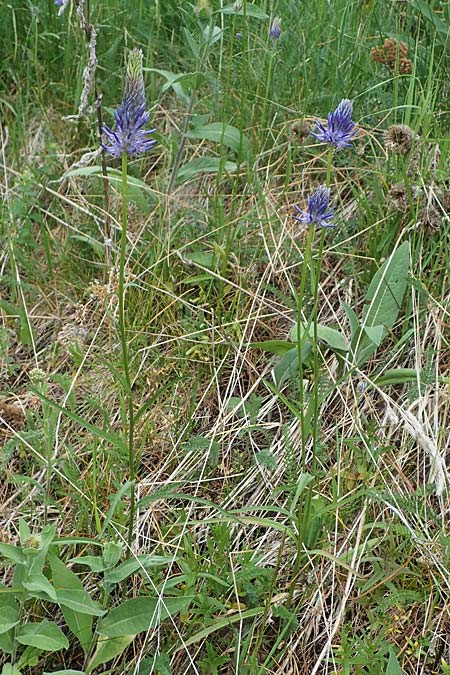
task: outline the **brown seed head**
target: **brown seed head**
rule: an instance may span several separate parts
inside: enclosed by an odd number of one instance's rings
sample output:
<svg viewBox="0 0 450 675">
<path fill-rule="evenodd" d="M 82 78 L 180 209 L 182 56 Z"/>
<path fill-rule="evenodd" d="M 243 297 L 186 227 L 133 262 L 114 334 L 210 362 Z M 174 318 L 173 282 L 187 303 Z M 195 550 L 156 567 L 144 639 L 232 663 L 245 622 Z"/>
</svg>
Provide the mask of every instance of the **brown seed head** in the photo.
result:
<svg viewBox="0 0 450 675">
<path fill-rule="evenodd" d="M 416 135 L 412 129 L 406 125 L 400 124 L 390 126 L 384 133 L 383 136 L 385 145 L 388 151 L 398 154 L 406 155 L 411 148 Z"/>
</svg>

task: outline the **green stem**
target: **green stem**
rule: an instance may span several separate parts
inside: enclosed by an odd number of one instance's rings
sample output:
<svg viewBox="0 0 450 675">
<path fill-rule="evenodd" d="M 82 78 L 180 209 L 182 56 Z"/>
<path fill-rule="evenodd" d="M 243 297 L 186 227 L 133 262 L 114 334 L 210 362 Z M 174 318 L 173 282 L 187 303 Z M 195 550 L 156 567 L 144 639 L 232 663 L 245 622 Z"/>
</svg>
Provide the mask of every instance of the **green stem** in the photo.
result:
<svg viewBox="0 0 450 675">
<path fill-rule="evenodd" d="M 322 227 L 318 257 L 314 272 L 313 289 L 314 304 L 312 314 L 304 329 L 300 328 L 301 324 L 301 315 L 308 264 L 311 260 L 311 250 L 314 231 L 314 227 L 310 226 L 305 249 L 300 289 L 298 296 L 297 319 L 297 337 L 300 389 L 300 414 L 302 465 L 302 474 L 306 469 L 306 449 L 307 433 L 305 419 L 312 420 L 311 429 L 313 448 L 311 473 L 314 477 L 318 429 L 319 383 L 318 333 L 317 329 L 318 295 L 321 263 L 324 243 L 325 231 Z M 308 488 L 305 501 L 296 520 L 297 528 L 297 549 L 285 608 L 290 609 L 303 556 L 304 535 L 309 518 L 311 500 L 312 496 L 312 482 Z M 312 415 L 305 411 L 304 404 L 302 349 L 302 340 L 308 341 L 311 321 L 313 325 L 313 342 L 314 364 L 313 406 Z"/>
<path fill-rule="evenodd" d="M 319 398 L 319 359 L 318 336 L 317 325 L 318 303 L 318 294 L 320 278 L 320 274 L 325 234 L 325 228 L 322 228 L 317 261 L 315 268 L 314 293 L 314 305 L 312 317 L 313 324 L 314 346 L 314 378 L 313 399 L 312 428 L 313 446 L 314 450 L 313 455 L 313 463 L 311 471 L 314 476 L 316 451 L 318 418 Z"/>
<path fill-rule="evenodd" d="M 326 187 L 330 189 L 331 177 L 332 164 L 333 156 L 333 148 L 330 144 L 328 151 L 327 163 L 326 178 Z"/>
<path fill-rule="evenodd" d="M 308 231 L 305 250 L 303 258 L 300 286 L 297 298 L 297 340 L 298 360 L 299 382 L 299 404 L 301 416 L 300 417 L 301 439 L 301 455 L 302 472 L 305 472 L 306 458 L 306 431 L 304 409 L 303 369 L 302 353 L 304 344 L 308 339 L 307 333 L 303 330 L 302 319 L 302 311 L 306 281 L 306 277 L 311 256 L 311 249 L 314 232 L 314 227 L 310 226 Z"/>
<path fill-rule="evenodd" d="M 127 403 L 128 423 L 125 425 L 127 438 L 129 479 L 131 483 L 130 508 L 128 527 L 128 543 L 129 549 L 131 549 L 135 511 L 135 475 L 134 452 L 134 415 L 132 385 L 130 375 L 128 346 L 126 337 L 125 316 L 125 264 L 127 237 L 127 218 L 128 214 L 127 193 L 127 157 L 126 153 L 122 153 L 122 224 L 119 269 L 118 292 L 118 298 L 119 302 L 118 313 L 119 328 L 122 356 L 125 387 L 125 395 Z"/>
</svg>

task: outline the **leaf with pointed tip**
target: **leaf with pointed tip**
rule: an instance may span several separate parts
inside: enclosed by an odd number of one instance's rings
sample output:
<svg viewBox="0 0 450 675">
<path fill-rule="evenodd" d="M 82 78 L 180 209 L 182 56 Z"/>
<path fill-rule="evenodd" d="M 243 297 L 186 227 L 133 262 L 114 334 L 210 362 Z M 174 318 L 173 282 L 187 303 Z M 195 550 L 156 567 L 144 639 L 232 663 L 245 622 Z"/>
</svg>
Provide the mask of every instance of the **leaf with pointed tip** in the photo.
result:
<svg viewBox="0 0 450 675">
<path fill-rule="evenodd" d="M 44 619 L 43 621 L 34 623 L 27 623 L 20 626 L 16 633 L 16 639 L 20 644 L 32 646 L 44 651 L 56 651 L 62 649 L 67 649 L 69 646 L 69 642 L 64 634 L 55 623 Z"/>
<path fill-rule="evenodd" d="M 64 591 L 71 590 L 83 595 L 85 604 L 91 602 L 90 597 L 84 589 L 83 585 L 77 575 L 73 572 L 54 554 L 48 554 L 48 556 L 53 578 L 53 582 L 57 595 L 63 592 L 63 601 L 64 599 Z M 70 630 L 79 641 L 86 655 L 91 647 L 92 637 L 92 615 L 85 612 L 75 611 L 73 604 L 71 608 L 62 602 L 60 605 L 65 620 Z"/>
<path fill-rule="evenodd" d="M 175 614 L 180 611 L 185 611 L 190 604 L 191 598 L 181 597 L 171 597 L 161 600 L 157 598 L 143 597 L 138 597 L 124 602 L 115 608 L 114 607 L 102 621 L 98 629 L 99 633 L 108 637 L 118 637 L 124 635 L 134 635 L 159 625 L 161 621 Z"/>
<path fill-rule="evenodd" d="M 87 675 L 89 675 L 97 667 L 111 660 L 122 653 L 134 639 L 135 635 L 124 635 L 114 638 L 105 638 L 101 636 L 98 640 L 96 651 L 90 661 L 86 670 Z"/>
</svg>

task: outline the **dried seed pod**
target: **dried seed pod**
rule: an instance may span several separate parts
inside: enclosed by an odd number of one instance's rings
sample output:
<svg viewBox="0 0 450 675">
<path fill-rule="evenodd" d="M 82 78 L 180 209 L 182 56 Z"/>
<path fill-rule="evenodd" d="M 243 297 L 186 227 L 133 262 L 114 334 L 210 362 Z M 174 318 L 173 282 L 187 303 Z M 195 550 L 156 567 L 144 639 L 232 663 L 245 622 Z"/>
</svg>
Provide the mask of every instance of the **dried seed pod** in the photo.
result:
<svg viewBox="0 0 450 675">
<path fill-rule="evenodd" d="M 397 125 L 392 125 L 383 133 L 384 142 L 387 150 L 396 154 L 406 155 L 410 150 L 416 137 L 415 133 L 409 126 L 402 124 L 395 124 Z"/>
</svg>

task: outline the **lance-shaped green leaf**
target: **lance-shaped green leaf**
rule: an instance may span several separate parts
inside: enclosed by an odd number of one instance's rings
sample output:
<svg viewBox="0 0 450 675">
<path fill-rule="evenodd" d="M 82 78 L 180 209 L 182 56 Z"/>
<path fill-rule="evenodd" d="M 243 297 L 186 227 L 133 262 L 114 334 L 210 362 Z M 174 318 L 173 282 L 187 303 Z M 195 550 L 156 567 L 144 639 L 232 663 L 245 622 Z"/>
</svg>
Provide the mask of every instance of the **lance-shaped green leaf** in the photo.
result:
<svg viewBox="0 0 450 675">
<path fill-rule="evenodd" d="M 161 600 L 154 598 L 139 597 L 125 601 L 117 607 L 112 609 L 109 613 L 102 621 L 98 629 L 100 634 L 112 638 L 127 635 L 134 635 L 159 625 L 161 621 L 175 614 L 180 611 L 185 611 L 190 603 L 190 598 L 180 597 L 171 597 Z"/>
<path fill-rule="evenodd" d="M 238 128 L 222 122 L 215 122 L 195 127 L 185 135 L 189 138 L 204 140 L 209 140 L 219 144 L 224 145 L 230 148 L 237 154 L 245 158 L 250 153 L 250 144 L 247 137 Z"/>
<path fill-rule="evenodd" d="M 69 646 L 69 642 L 64 634 L 55 623 L 44 619 L 43 621 L 34 623 L 28 623 L 21 626 L 16 633 L 16 639 L 20 644 L 32 646 L 45 651 L 56 651 L 62 649 L 67 649 Z"/>
<path fill-rule="evenodd" d="M 90 605 L 92 601 L 84 588 L 82 583 L 76 574 L 70 570 L 56 555 L 50 554 L 48 556 L 53 578 L 53 582 L 64 618 L 69 628 L 79 641 L 85 653 L 89 651 L 92 640 L 92 613 L 86 612 L 86 606 Z M 80 606 L 76 607 L 73 603 L 67 605 L 67 591 L 72 590 L 78 595 L 77 600 L 81 602 L 84 606 L 84 610 L 80 612 Z"/>
</svg>

